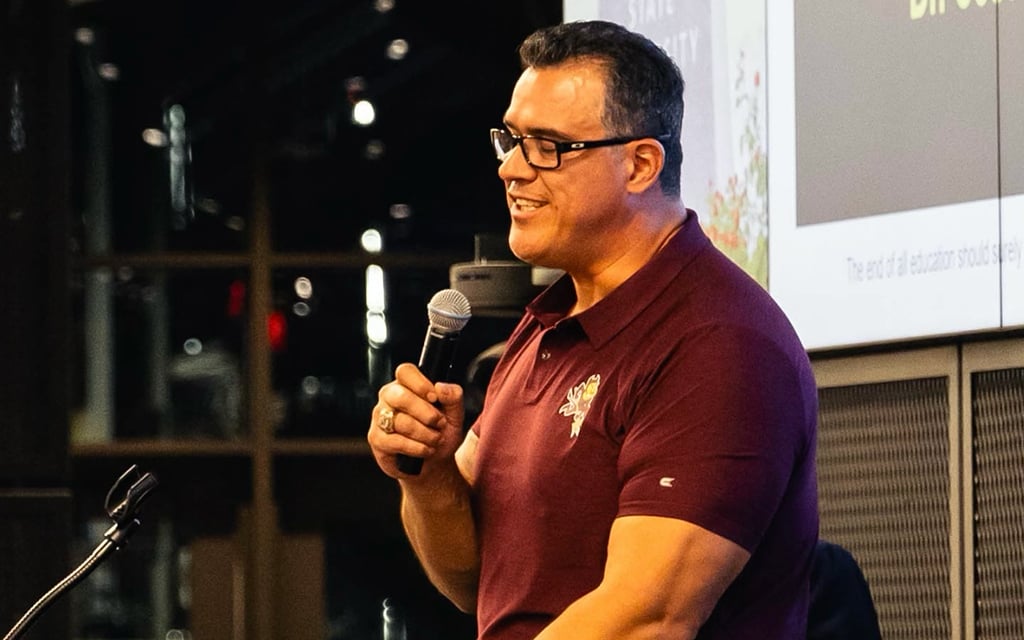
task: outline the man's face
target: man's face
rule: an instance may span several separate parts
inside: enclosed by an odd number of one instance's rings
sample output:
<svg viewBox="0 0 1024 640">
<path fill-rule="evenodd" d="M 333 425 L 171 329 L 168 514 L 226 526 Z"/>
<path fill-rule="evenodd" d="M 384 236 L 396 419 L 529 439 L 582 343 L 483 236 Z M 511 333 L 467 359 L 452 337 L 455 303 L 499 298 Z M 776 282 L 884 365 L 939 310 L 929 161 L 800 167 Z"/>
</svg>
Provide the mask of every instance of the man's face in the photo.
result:
<svg viewBox="0 0 1024 640">
<path fill-rule="evenodd" d="M 628 218 L 625 185 L 630 170 L 628 160 L 631 144 L 564 152 L 558 169 L 537 169 L 527 163 L 520 148 L 516 148 L 500 165 L 498 175 L 504 181 L 511 218 L 510 247 L 519 258 L 532 264 L 561 269 L 580 276 L 591 273 L 617 251 L 616 241 Z M 522 73 L 515 87 L 504 120 L 506 128 L 514 134 L 541 136 L 559 141 L 598 140 L 609 136 L 601 122 L 605 91 L 605 80 L 601 68 L 592 64 L 573 63 L 549 68 L 529 68 Z"/>
</svg>

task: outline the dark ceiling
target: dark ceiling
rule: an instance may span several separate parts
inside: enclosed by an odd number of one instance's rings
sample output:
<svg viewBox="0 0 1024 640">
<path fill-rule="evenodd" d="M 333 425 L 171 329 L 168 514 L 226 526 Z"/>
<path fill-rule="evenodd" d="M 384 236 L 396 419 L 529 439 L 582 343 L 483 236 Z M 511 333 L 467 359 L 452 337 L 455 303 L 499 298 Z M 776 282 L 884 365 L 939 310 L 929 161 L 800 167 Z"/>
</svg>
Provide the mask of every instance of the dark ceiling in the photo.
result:
<svg viewBox="0 0 1024 640">
<path fill-rule="evenodd" d="M 368 220 L 399 202 L 462 226 L 504 224 L 504 212 L 481 223 L 479 209 L 503 208 L 493 159 L 486 140 L 486 129 L 498 123 L 519 70 L 514 48 L 533 28 L 561 21 L 561 0 L 484 1 L 480 0 L 392 0 L 390 10 L 380 11 L 381 0 L 287 0 L 270 4 L 223 0 L 71 0 L 72 28 L 91 27 L 96 38 L 89 46 L 75 45 L 86 68 L 109 62 L 118 66 L 118 79 L 108 82 L 116 180 L 133 180 L 142 163 L 141 129 L 161 126 L 165 109 L 174 103 L 186 107 L 196 169 L 195 187 L 200 196 L 230 202 L 230 168 L 265 150 L 282 201 L 281 214 L 343 204 L 349 212 L 342 223 Z M 357 127 L 350 122 L 351 103 L 362 96 L 374 102 L 378 119 L 371 127 Z M 408 54 L 398 61 L 386 57 L 387 45 L 398 37 L 408 42 Z M 334 233 L 338 229 L 311 215 L 305 234 Z M 121 208 L 132 208 L 142 196 L 114 196 Z M 384 150 L 380 156 L 367 157 L 370 141 Z"/>
</svg>

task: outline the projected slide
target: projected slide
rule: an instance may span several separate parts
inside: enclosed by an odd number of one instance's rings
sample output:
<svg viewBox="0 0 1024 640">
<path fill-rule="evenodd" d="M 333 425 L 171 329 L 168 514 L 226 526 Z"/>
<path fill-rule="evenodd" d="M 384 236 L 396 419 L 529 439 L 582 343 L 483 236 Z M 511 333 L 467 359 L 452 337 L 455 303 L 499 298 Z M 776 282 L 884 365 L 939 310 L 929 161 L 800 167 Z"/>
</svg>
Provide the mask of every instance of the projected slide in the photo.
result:
<svg viewBox="0 0 1024 640">
<path fill-rule="evenodd" d="M 683 195 L 717 246 L 763 283 L 789 314 L 808 349 L 843 347 L 1024 326 L 1024 63 L 1024 0 L 766 0 L 565 0 L 565 20 L 600 18 L 615 21 L 649 35 L 677 60 L 687 81 L 687 110 L 683 128 Z"/>
<path fill-rule="evenodd" d="M 790 314 L 809 349 L 968 332 L 1023 324 L 1022 207 L 1024 152 L 1020 133 L 1024 88 L 1016 63 L 1024 51 L 1022 23 L 1024 3 L 944 0 L 854 3 L 831 0 L 773 1 L 767 15 L 769 179 L 769 290 Z M 1016 62 L 999 66 L 1000 55 Z"/>
</svg>

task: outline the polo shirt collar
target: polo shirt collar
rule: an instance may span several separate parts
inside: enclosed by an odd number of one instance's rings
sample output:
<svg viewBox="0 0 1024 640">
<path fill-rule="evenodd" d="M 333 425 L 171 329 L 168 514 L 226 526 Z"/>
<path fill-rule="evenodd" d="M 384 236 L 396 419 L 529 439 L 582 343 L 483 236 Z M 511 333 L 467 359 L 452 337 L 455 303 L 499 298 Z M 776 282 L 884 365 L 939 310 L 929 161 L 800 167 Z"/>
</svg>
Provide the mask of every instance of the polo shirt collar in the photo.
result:
<svg viewBox="0 0 1024 640">
<path fill-rule="evenodd" d="M 654 302 L 700 252 L 711 245 L 700 224 L 695 212 L 687 209 L 688 214 L 684 224 L 662 249 L 634 274 L 598 303 L 573 318 L 564 318 L 577 299 L 569 275 L 563 275 L 529 304 L 526 309 L 543 327 L 549 328 L 563 320 L 577 322 L 594 348 L 599 348 L 621 331 L 644 309 Z"/>
</svg>

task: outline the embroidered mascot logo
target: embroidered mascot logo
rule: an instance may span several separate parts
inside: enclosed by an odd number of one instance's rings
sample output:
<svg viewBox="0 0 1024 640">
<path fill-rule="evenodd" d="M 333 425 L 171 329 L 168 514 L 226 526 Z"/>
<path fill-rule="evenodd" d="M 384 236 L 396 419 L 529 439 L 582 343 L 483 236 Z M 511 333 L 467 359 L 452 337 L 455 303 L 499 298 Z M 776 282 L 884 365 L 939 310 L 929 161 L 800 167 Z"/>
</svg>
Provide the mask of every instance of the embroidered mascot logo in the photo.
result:
<svg viewBox="0 0 1024 640">
<path fill-rule="evenodd" d="M 585 381 L 572 388 L 567 394 L 567 402 L 559 408 L 560 415 L 572 417 L 570 437 L 574 438 L 579 435 L 583 421 L 589 411 L 600 384 L 600 374 L 593 374 Z"/>
</svg>

